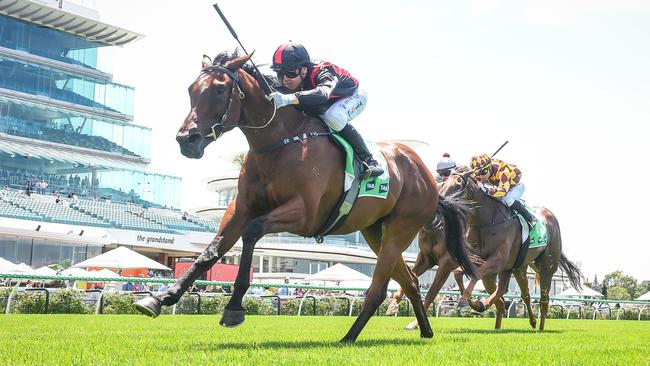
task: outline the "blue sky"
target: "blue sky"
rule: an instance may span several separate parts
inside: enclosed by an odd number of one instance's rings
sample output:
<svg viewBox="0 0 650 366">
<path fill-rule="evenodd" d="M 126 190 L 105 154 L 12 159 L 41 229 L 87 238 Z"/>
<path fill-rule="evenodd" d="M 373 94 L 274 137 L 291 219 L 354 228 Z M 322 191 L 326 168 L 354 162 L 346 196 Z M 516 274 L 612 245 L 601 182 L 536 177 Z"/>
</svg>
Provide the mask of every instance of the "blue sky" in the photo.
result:
<svg viewBox="0 0 650 366">
<path fill-rule="evenodd" d="M 290 39 L 305 44 L 313 57 L 330 61 L 353 72 L 370 96 L 367 108 L 354 123 L 366 138 L 374 140 L 417 139 L 431 144 L 424 158 L 434 162 L 446 151 L 459 162 L 467 163 L 473 154 L 491 153 L 507 139 L 511 142 L 497 156 L 522 168 L 527 189 L 524 197 L 531 203 L 547 206 L 559 217 L 565 252 L 570 259 L 578 261 L 589 278 L 620 269 L 641 279 L 650 279 L 650 243 L 643 231 L 650 201 L 643 189 L 650 176 L 646 168 L 649 153 L 647 124 L 650 110 L 650 3 L 643 1 L 554 1 L 406 1 L 250 2 L 223 0 L 219 4 L 249 51 L 254 50 L 257 63 L 269 63 L 274 48 Z M 153 128 L 152 168 L 184 177 L 184 205 L 189 208 L 210 199 L 200 181 L 228 164 L 218 158 L 247 147 L 240 131 L 231 132 L 207 148 L 205 158 L 197 162 L 181 157 L 173 136 L 190 108 L 186 87 L 197 77 L 202 53 L 213 55 L 237 45 L 208 1 L 100 1 L 95 2 L 102 20 L 145 34 L 146 38 L 115 52 L 112 69 L 116 80 L 136 87 L 136 122 Z"/>
</svg>

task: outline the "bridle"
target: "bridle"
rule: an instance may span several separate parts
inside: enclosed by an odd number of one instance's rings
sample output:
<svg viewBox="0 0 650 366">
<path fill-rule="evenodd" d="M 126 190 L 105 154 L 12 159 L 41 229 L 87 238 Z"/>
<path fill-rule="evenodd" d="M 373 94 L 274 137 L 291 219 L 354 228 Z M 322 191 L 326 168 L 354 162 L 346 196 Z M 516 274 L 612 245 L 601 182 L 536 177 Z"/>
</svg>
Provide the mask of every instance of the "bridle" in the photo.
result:
<svg viewBox="0 0 650 366">
<path fill-rule="evenodd" d="M 201 135 L 205 138 L 213 138 L 215 141 L 225 133 L 237 127 L 253 129 L 262 129 L 268 126 L 275 116 L 276 112 L 276 108 L 274 106 L 271 117 L 264 125 L 260 126 L 243 125 L 238 122 L 229 126 L 225 124 L 227 119 L 229 110 L 232 104 L 235 93 L 235 88 L 239 89 L 239 96 L 240 100 L 244 99 L 245 95 L 239 86 L 239 74 L 221 65 L 214 65 L 203 68 L 201 72 L 209 73 L 214 72 L 220 72 L 231 78 L 231 91 L 229 99 L 224 111 L 219 121 L 215 123 L 210 127 L 211 133 L 206 135 Z M 241 110 L 240 112 L 240 119 L 241 117 Z"/>
</svg>

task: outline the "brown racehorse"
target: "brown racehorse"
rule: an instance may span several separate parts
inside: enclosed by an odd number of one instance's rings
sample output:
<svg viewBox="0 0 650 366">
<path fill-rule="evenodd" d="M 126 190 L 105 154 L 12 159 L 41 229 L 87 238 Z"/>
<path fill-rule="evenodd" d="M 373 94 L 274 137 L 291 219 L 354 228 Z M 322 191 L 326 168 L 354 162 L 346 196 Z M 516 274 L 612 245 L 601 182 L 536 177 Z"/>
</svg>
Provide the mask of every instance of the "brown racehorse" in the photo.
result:
<svg viewBox="0 0 650 366">
<path fill-rule="evenodd" d="M 139 300 L 135 306 L 146 315 L 157 316 L 162 306 L 174 305 L 195 280 L 231 249 L 238 239 L 242 238 L 243 248 L 233 294 L 219 323 L 227 327 L 237 326 L 244 321 L 243 297 L 250 285 L 249 274 L 255 243 L 267 233 L 288 232 L 307 237 L 314 236 L 325 223 L 342 193 L 344 176 L 343 167 L 344 155 L 329 138 L 323 123 L 307 116 L 294 107 L 284 107 L 276 111 L 273 104 L 266 98 L 261 76 L 253 69 L 244 65 L 251 57 L 221 53 L 209 67 L 205 64 L 198 77 L 189 87 L 191 110 L 179 130 L 176 138 L 184 156 L 201 159 L 205 147 L 226 132 L 237 127 L 244 133 L 250 148 L 241 170 L 238 182 L 238 194 L 225 213 L 216 237 L 187 272 L 164 294 Z M 421 329 L 421 337 L 432 337 L 433 333 L 423 308 L 416 279 L 400 255 L 410 244 L 421 227 L 433 219 L 438 205 L 442 206 L 448 223 L 447 229 L 456 234 L 447 244 L 454 258 L 472 275 L 473 271 L 465 246 L 463 217 L 456 214 L 453 201 L 439 200 L 435 180 L 421 159 L 409 147 L 398 144 L 381 144 L 381 150 L 388 163 L 390 185 L 387 199 L 359 197 L 345 223 L 332 234 L 343 234 L 360 230 L 377 256 L 375 271 L 361 313 L 341 342 L 354 342 L 365 325 L 385 298 L 389 279 L 393 277 L 405 290 L 412 303 Z"/>
<path fill-rule="evenodd" d="M 580 270 L 563 255 L 559 224 L 554 215 L 547 208 L 538 208 L 547 229 L 548 242 L 546 247 L 529 249 L 525 259 L 517 268 L 513 268 L 521 245 L 521 222 L 501 202 L 484 193 L 469 173 L 461 169 L 446 180 L 440 191 L 441 195 L 461 194 L 463 198 L 473 203 L 468 234 L 468 243 L 473 247 L 469 250 L 481 259 L 474 260 L 478 267 L 476 278 L 482 278 L 485 288 L 491 295 L 484 302 L 472 301 L 468 304 L 475 310 L 481 312 L 494 303 L 497 308 L 496 329 L 500 329 L 505 309 L 503 297 L 512 274 L 514 274 L 521 291 L 522 298 L 526 306 L 531 327 L 536 328 L 536 320 L 530 301 L 530 294 L 526 274 L 528 266 L 532 267 L 539 277 L 541 292 L 540 298 L 541 312 L 540 330 L 544 330 L 553 275 L 560 266 L 566 274 L 574 288 L 580 288 Z M 420 253 L 413 270 L 416 275 L 420 275 L 437 263 L 439 267 L 425 301 L 425 310 L 429 306 L 452 271 L 457 267 L 453 260 L 446 256 L 440 243 L 444 238 L 444 229 L 431 230 L 426 227 L 420 232 Z M 476 283 L 475 279 L 471 280 L 467 288 L 463 288 L 462 276 L 458 271 L 456 278 L 462 293 L 460 305 L 465 305 Z M 413 329 L 413 323 L 408 326 Z"/>
</svg>

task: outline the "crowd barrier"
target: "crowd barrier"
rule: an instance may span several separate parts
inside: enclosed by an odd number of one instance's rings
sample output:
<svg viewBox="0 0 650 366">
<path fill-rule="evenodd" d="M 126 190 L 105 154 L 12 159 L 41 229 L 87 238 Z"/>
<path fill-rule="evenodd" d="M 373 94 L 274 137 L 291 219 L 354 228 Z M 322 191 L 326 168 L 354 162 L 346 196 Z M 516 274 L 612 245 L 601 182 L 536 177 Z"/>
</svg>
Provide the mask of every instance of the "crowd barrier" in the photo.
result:
<svg viewBox="0 0 650 366">
<path fill-rule="evenodd" d="M 306 292 L 300 297 L 290 296 L 268 295 L 255 296 L 261 300 L 270 299 L 277 315 L 281 314 L 282 302 L 288 299 L 299 299 L 299 305 L 297 315 L 304 315 L 303 306 L 306 300 L 311 300 L 311 315 L 316 315 L 317 307 L 316 303 L 323 298 L 330 297 L 344 301 L 347 315 L 352 316 L 355 303 L 363 301 L 363 293 L 368 289 L 361 287 L 335 287 L 295 284 L 251 284 L 251 288 L 300 288 Z M 557 308 L 568 320 L 572 313 L 577 313 L 579 318 L 583 318 L 583 309 L 592 309 L 591 319 L 596 319 L 598 314 L 606 313 L 608 319 L 615 317 L 618 321 L 623 313 L 623 318 L 631 318 L 627 314 L 631 312 L 640 321 L 644 312 L 650 312 L 650 301 L 626 300 L 609 300 L 589 298 L 565 297 L 550 296 L 550 308 Z M 56 288 L 47 289 L 43 288 L 20 288 L 20 283 L 26 281 L 81 281 L 91 283 L 121 282 L 126 283 L 167 284 L 175 283 L 176 279 L 120 277 L 93 277 L 53 276 L 22 274 L 0 274 L 0 279 L 8 279 L 16 283 L 8 297 L 4 312 L 9 315 L 13 296 L 19 291 L 38 292 L 44 293 L 45 298 L 44 313 L 48 312 L 50 297 L 50 291 L 56 291 Z M 457 291 L 440 291 L 439 295 L 453 299 L 435 301 L 435 316 L 440 316 L 441 308 L 445 306 L 452 307 L 457 303 L 453 298 L 461 294 Z M 84 291 L 89 296 L 94 293 L 98 294 L 96 299 L 86 301 L 95 301 L 95 314 L 102 314 L 104 307 L 104 294 L 113 292 L 106 290 L 106 285 L 103 290 L 96 289 Z M 230 294 L 188 292 L 188 297 L 196 297 L 196 314 L 202 314 L 201 306 L 206 297 L 223 296 L 230 296 Z M 513 309 L 523 305 L 519 294 L 504 294 L 506 301 L 511 300 L 505 316 L 510 317 Z M 197 280 L 194 285 L 201 286 L 233 286 L 234 282 L 207 281 Z M 153 295 L 151 291 L 119 291 L 137 296 L 144 295 Z M 411 310 L 410 302 L 404 297 L 406 310 L 404 315 L 410 316 Z M 318 297 L 315 291 L 337 292 L 333 295 Z M 478 297 L 487 297 L 486 293 L 474 291 L 473 296 Z M 539 300 L 539 295 L 531 295 L 531 300 Z M 533 306 L 539 311 L 539 304 L 534 302 Z M 170 314 L 176 314 L 176 306 L 174 306 Z M 353 295 L 341 294 L 346 292 L 357 292 Z M 523 316 L 527 316 L 525 306 Z"/>
</svg>

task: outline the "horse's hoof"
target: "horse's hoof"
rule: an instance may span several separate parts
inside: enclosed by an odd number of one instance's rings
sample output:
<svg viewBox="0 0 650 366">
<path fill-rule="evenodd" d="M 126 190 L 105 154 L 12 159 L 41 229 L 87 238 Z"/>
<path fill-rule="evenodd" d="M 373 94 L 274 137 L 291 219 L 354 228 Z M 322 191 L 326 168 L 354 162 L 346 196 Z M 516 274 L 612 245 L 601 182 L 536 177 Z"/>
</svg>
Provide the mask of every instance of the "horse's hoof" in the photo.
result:
<svg viewBox="0 0 650 366">
<path fill-rule="evenodd" d="M 349 337 L 344 337 L 339 341 L 340 343 L 345 345 L 352 344 L 355 342 L 355 339 L 347 338 Z"/>
<path fill-rule="evenodd" d="M 433 331 L 430 329 L 426 331 L 421 331 L 421 338 L 432 338 L 433 336 Z"/>
<path fill-rule="evenodd" d="M 462 299 L 458 301 L 458 308 L 463 308 L 469 306 L 469 304 L 468 300 L 462 300 Z"/>
<path fill-rule="evenodd" d="M 399 305 L 397 302 L 393 301 L 388 307 L 384 315 L 391 316 L 398 314 L 399 310 Z"/>
<path fill-rule="evenodd" d="M 470 307 L 475 311 L 479 313 L 483 313 L 485 310 L 486 309 L 484 303 L 481 301 L 471 301 L 470 303 Z"/>
<path fill-rule="evenodd" d="M 156 298 L 152 296 L 148 296 L 137 301 L 133 304 L 138 311 L 143 314 L 150 317 L 154 318 L 160 315 L 161 311 L 161 302 Z"/>
<path fill-rule="evenodd" d="M 413 330 L 417 329 L 419 325 L 418 324 L 417 320 L 415 320 L 413 321 L 407 325 L 405 329 L 408 330 Z"/>
<path fill-rule="evenodd" d="M 245 318 L 245 310 L 233 310 L 225 309 L 219 324 L 225 327 L 236 327 L 240 325 L 244 322 Z"/>
<path fill-rule="evenodd" d="M 536 329 L 536 321 L 534 321 L 529 324 L 531 325 L 532 329 Z"/>
</svg>

